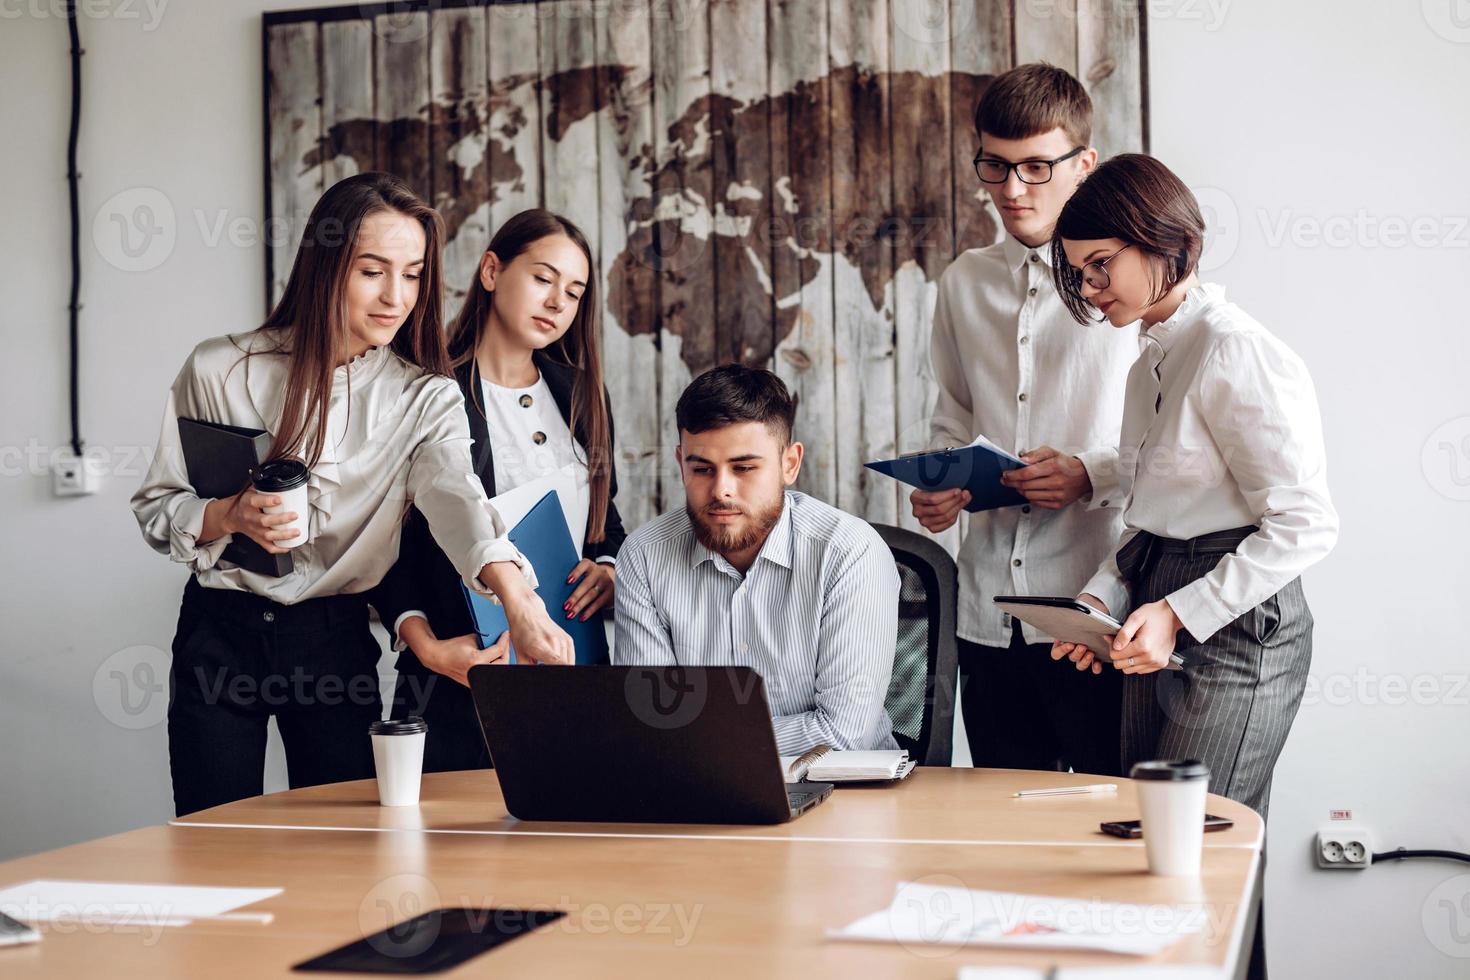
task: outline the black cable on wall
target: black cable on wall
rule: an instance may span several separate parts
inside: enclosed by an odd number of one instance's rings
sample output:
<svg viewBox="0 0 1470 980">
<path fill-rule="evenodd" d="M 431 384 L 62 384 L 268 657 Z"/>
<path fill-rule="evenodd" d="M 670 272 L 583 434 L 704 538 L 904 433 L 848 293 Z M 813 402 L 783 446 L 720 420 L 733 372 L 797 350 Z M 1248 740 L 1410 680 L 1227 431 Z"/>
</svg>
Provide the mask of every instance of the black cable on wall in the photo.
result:
<svg viewBox="0 0 1470 980">
<path fill-rule="evenodd" d="M 71 285 L 69 309 L 69 389 L 71 444 L 74 455 L 82 456 L 83 442 L 80 434 L 78 369 L 79 355 L 79 336 L 80 250 L 78 173 L 76 162 L 81 104 L 81 58 L 84 52 L 80 44 L 74 0 L 67 0 L 65 9 L 70 38 L 71 92 L 70 128 L 67 155 L 67 175 L 69 188 Z"/>
</svg>

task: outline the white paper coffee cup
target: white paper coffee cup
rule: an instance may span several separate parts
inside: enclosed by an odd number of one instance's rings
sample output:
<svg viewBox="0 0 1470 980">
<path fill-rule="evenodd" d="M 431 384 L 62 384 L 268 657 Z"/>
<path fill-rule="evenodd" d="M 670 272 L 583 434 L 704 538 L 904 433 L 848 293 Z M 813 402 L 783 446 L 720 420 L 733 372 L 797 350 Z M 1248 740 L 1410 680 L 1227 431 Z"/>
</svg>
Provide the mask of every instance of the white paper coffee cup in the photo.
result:
<svg viewBox="0 0 1470 980">
<path fill-rule="evenodd" d="M 373 750 L 380 803 L 384 806 L 415 806 L 419 801 L 424 748 L 427 726 L 421 717 L 411 716 L 406 718 L 373 722 L 369 729 Z"/>
<path fill-rule="evenodd" d="M 277 530 L 298 530 L 297 536 L 275 542 L 280 547 L 290 549 L 307 543 L 309 536 L 308 485 L 309 471 L 303 461 L 294 457 L 266 462 L 251 472 L 252 483 L 256 492 L 276 495 L 282 499 L 279 505 L 263 508 L 264 514 L 297 513 L 296 520 L 276 526 Z"/>
<path fill-rule="evenodd" d="M 1137 763 L 1131 771 L 1140 808 L 1141 826 L 1150 872 L 1155 875 L 1174 876 L 1198 876 L 1200 869 L 1206 798 L 1209 779 L 1209 768 L 1197 760 L 1160 760 Z"/>
</svg>

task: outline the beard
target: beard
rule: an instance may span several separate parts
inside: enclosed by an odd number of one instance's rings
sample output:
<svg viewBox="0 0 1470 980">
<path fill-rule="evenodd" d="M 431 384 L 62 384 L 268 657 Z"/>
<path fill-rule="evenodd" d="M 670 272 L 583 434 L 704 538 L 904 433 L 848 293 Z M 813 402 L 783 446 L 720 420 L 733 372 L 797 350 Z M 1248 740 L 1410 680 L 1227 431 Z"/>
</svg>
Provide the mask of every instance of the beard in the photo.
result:
<svg viewBox="0 0 1470 980">
<path fill-rule="evenodd" d="M 699 543 L 708 549 L 722 555 L 746 550 L 762 542 L 779 521 L 784 507 L 784 492 L 771 503 L 755 511 L 731 504 L 710 504 L 704 510 L 729 513 L 737 510 L 748 519 L 743 526 L 737 528 L 708 523 L 703 513 L 698 513 L 686 502 L 686 510 Z"/>
</svg>

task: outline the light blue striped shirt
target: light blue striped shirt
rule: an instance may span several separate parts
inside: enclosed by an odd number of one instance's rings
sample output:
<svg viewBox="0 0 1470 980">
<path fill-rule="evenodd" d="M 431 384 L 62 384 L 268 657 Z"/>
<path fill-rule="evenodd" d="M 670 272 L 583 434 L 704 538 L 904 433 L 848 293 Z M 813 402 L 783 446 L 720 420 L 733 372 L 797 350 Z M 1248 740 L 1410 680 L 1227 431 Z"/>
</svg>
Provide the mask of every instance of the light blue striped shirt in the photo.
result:
<svg viewBox="0 0 1470 980">
<path fill-rule="evenodd" d="M 649 522 L 630 535 L 619 552 L 614 662 L 633 665 L 750 666 L 764 679 L 780 753 L 793 756 L 822 743 L 837 749 L 896 749 L 884 703 L 895 655 L 900 578 L 890 551 L 877 532 L 861 520 L 797 491 L 787 491 L 781 516 L 745 576 L 699 542 L 683 507 Z"/>
</svg>

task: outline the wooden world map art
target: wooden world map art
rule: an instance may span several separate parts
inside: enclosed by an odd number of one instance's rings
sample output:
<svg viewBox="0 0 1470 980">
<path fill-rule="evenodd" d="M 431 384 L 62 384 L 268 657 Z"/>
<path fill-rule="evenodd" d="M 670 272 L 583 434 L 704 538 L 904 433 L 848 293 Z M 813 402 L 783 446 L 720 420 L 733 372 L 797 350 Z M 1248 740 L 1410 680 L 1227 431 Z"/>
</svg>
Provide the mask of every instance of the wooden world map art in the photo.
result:
<svg viewBox="0 0 1470 980">
<path fill-rule="evenodd" d="M 674 450 L 673 404 L 694 374 L 733 360 L 775 370 L 799 397 L 797 435 L 808 447 L 800 488 L 866 519 L 915 527 L 899 485 L 862 469 L 863 462 L 924 446 L 934 394 L 927 339 L 938 277 L 958 252 L 995 241 L 1001 227 L 973 171 L 973 105 L 991 77 L 1017 63 L 1045 60 L 1078 74 L 1096 101 L 1095 144 L 1103 156 L 1146 148 L 1141 10 L 1138 0 L 546 0 L 539 2 L 358 5 L 265 15 L 268 217 L 294 232 L 271 245 L 267 302 L 278 298 L 309 210 L 327 185 L 371 168 L 396 172 L 444 214 L 447 310 L 455 313 L 495 227 L 522 209 L 544 205 L 578 222 L 596 250 L 603 291 L 604 354 L 616 425 L 620 508 L 630 528 L 683 501 Z"/>
</svg>

